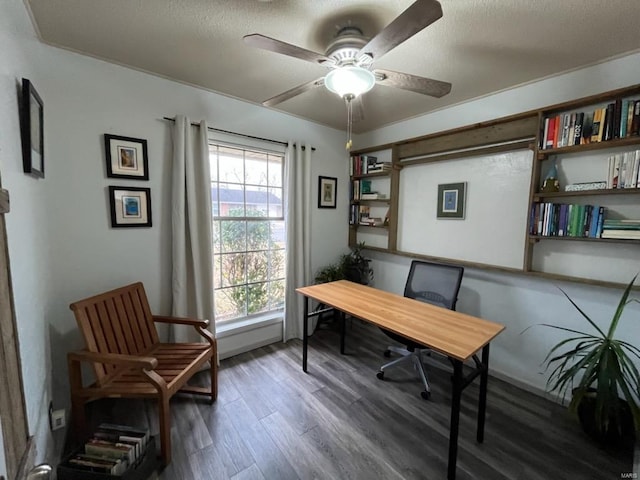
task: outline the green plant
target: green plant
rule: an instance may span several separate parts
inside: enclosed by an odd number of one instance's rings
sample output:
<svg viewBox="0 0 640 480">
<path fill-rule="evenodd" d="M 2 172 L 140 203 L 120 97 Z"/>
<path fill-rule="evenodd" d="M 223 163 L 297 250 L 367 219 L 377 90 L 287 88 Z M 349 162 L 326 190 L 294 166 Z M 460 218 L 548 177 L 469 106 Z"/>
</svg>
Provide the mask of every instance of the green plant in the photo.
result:
<svg viewBox="0 0 640 480">
<path fill-rule="evenodd" d="M 627 403 L 630 409 L 636 431 L 640 429 L 640 409 L 638 403 L 640 396 L 640 375 L 634 363 L 635 359 L 640 359 L 640 349 L 630 343 L 613 338 L 624 310 L 629 303 L 638 301 L 629 297 L 636 275 L 627 286 L 622 295 L 606 332 L 602 329 L 561 289 L 559 289 L 597 333 L 589 333 L 550 324 L 541 325 L 577 335 L 561 341 L 551 349 L 544 362 L 548 368 L 554 367 L 547 382 L 548 390 L 559 392 L 563 397 L 576 380 L 577 387 L 572 388 L 572 398 L 568 409 L 573 412 L 578 411 L 582 403 L 589 399 L 595 402 L 593 420 L 596 433 L 604 435 L 613 430 L 620 431 L 622 426 L 620 421 L 623 404 L 620 395 Z"/>
<path fill-rule="evenodd" d="M 269 250 L 270 244 L 273 240 L 268 222 L 250 221 L 221 221 L 219 230 L 215 232 L 214 242 L 220 242 L 223 252 L 240 252 L 236 253 L 221 255 L 219 267 L 222 275 L 224 285 L 242 285 L 246 279 L 251 284 L 246 287 L 228 289 L 226 297 L 233 304 L 234 312 L 238 315 L 251 314 L 263 311 L 270 303 L 274 304 L 280 302 L 284 295 L 284 288 L 283 283 L 260 281 L 268 277 L 268 271 L 277 272 L 284 268 L 284 255 L 282 250 Z M 262 211 L 247 209 L 246 214 L 243 209 L 234 208 L 229 211 L 229 217 L 245 216 L 250 217 L 264 217 Z"/>
<path fill-rule="evenodd" d="M 365 258 L 362 254 L 362 251 L 365 247 L 364 241 L 356 245 L 349 253 L 342 255 L 337 263 L 326 266 L 319 270 L 315 278 L 315 283 L 324 283 L 344 279 L 363 284 L 368 284 L 373 278 L 373 270 L 370 266 L 370 259 Z"/>
</svg>

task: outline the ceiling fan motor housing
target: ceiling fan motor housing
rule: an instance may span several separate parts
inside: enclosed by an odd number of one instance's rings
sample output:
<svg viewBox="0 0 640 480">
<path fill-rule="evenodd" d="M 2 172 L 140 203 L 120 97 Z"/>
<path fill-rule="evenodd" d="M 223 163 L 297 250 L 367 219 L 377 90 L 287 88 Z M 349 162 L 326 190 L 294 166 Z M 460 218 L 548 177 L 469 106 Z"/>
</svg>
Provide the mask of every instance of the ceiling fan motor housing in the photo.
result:
<svg viewBox="0 0 640 480">
<path fill-rule="evenodd" d="M 352 26 L 348 26 L 340 30 L 335 38 L 327 48 L 325 55 L 335 61 L 337 67 L 342 67 L 352 65 L 360 66 L 366 68 L 371 65 L 372 61 L 371 57 L 367 55 L 358 56 L 359 51 L 367 44 L 368 40 L 359 28 Z"/>
</svg>

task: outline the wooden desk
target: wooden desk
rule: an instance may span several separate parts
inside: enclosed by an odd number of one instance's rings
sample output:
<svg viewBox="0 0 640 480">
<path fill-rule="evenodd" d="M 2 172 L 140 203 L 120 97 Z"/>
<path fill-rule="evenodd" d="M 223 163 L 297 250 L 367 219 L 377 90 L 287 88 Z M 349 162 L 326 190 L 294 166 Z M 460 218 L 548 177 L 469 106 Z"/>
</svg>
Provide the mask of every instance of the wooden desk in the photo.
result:
<svg viewBox="0 0 640 480">
<path fill-rule="evenodd" d="M 448 357 L 453 365 L 452 399 L 450 428 L 448 471 L 448 480 L 454 480 L 456 472 L 457 446 L 461 393 L 477 376 L 481 376 L 478 408 L 477 441 L 483 443 L 488 375 L 489 347 L 491 340 L 504 330 L 504 326 L 493 322 L 421 302 L 398 295 L 348 281 L 342 280 L 334 282 L 299 288 L 295 290 L 304 296 L 303 355 L 302 365 L 303 371 L 307 372 L 308 326 L 309 318 L 321 312 L 309 313 L 308 302 L 310 298 L 350 315 L 394 332 L 426 346 Z M 472 358 L 476 366 L 469 375 L 463 375 L 463 363 Z M 341 353 L 344 353 L 344 343 L 345 333 L 343 316 L 341 335 Z M 478 359 L 475 354 L 482 349 L 482 360 Z"/>
</svg>

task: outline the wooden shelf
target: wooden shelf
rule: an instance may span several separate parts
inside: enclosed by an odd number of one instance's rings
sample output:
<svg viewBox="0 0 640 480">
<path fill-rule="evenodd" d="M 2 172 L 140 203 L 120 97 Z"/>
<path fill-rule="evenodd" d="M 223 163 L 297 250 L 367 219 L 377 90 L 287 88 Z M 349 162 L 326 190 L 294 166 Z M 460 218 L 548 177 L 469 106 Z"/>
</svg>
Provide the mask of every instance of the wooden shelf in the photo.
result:
<svg viewBox="0 0 640 480">
<path fill-rule="evenodd" d="M 350 227 L 365 228 L 380 229 L 384 230 L 388 230 L 388 225 L 382 225 L 378 226 L 372 225 L 354 224 L 350 224 Z"/>
<path fill-rule="evenodd" d="M 583 237 L 555 236 L 543 236 L 529 235 L 528 237 L 530 242 L 536 242 L 542 240 L 576 241 L 582 241 L 600 243 L 612 243 L 635 244 L 640 244 L 640 239 L 597 238 Z"/>
<path fill-rule="evenodd" d="M 539 150 L 537 156 L 538 160 L 544 160 L 550 156 L 563 154 L 570 154 L 607 149 L 613 149 L 619 147 L 631 146 L 636 145 L 640 145 L 640 136 L 633 136 L 620 139 L 615 139 L 599 142 L 563 147 Z"/>
<path fill-rule="evenodd" d="M 390 204 L 390 199 L 388 198 L 384 198 L 386 199 L 372 199 L 356 200 L 352 200 L 351 203 L 355 205 L 363 204 L 376 203 L 381 203 Z"/>
<path fill-rule="evenodd" d="M 351 178 L 353 180 L 376 177 L 386 177 L 390 176 L 391 172 L 389 171 L 385 171 L 381 172 L 377 172 L 364 174 L 356 175 L 352 175 Z"/>
<path fill-rule="evenodd" d="M 544 192 L 534 193 L 533 196 L 534 200 L 543 199 L 586 196 L 603 195 L 629 195 L 640 194 L 640 188 L 628 188 L 626 189 L 610 189 L 588 190 L 582 191 L 560 192 L 550 192 L 546 193 Z"/>
</svg>

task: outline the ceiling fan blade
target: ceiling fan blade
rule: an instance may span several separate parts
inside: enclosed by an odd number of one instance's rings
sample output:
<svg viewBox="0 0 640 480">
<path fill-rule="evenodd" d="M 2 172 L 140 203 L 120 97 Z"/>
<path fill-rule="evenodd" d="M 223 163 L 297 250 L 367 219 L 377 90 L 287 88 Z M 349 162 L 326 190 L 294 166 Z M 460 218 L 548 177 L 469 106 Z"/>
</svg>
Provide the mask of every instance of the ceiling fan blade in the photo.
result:
<svg viewBox="0 0 640 480">
<path fill-rule="evenodd" d="M 324 55 L 284 42 L 259 34 L 251 34 L 243 37 L 244 42 L 250 46 L 266 50 L 315 63 L 327 66 L 332 66 L 335 62 Z"/>
<path fill-rule="evenodd" d="M 270 107 L 283 102 L 303 93 L 313 89 L 324 85 L 324 77 L 306 83 L 293 88 L 289 90 L 264 101 L 262 105 Z"/>
<path fill-rule="evenodd" d="M 373 38 L 359 51 L 358 56 L 369 55 L 374 61 L 379 59 L 383 55 L 443 16 L 441 5 L 437 0 L 417 0 Z"/>
<path fill-rule="evenodd" d="M 378 84 L 403 89 L 438 98 L 447 95 L 451 90 L 452 85 L 450 83 L 410 74 L 381 69 L 377 69 L 373 72 L 376 76 L 376 80 Z"/>
</svg>

